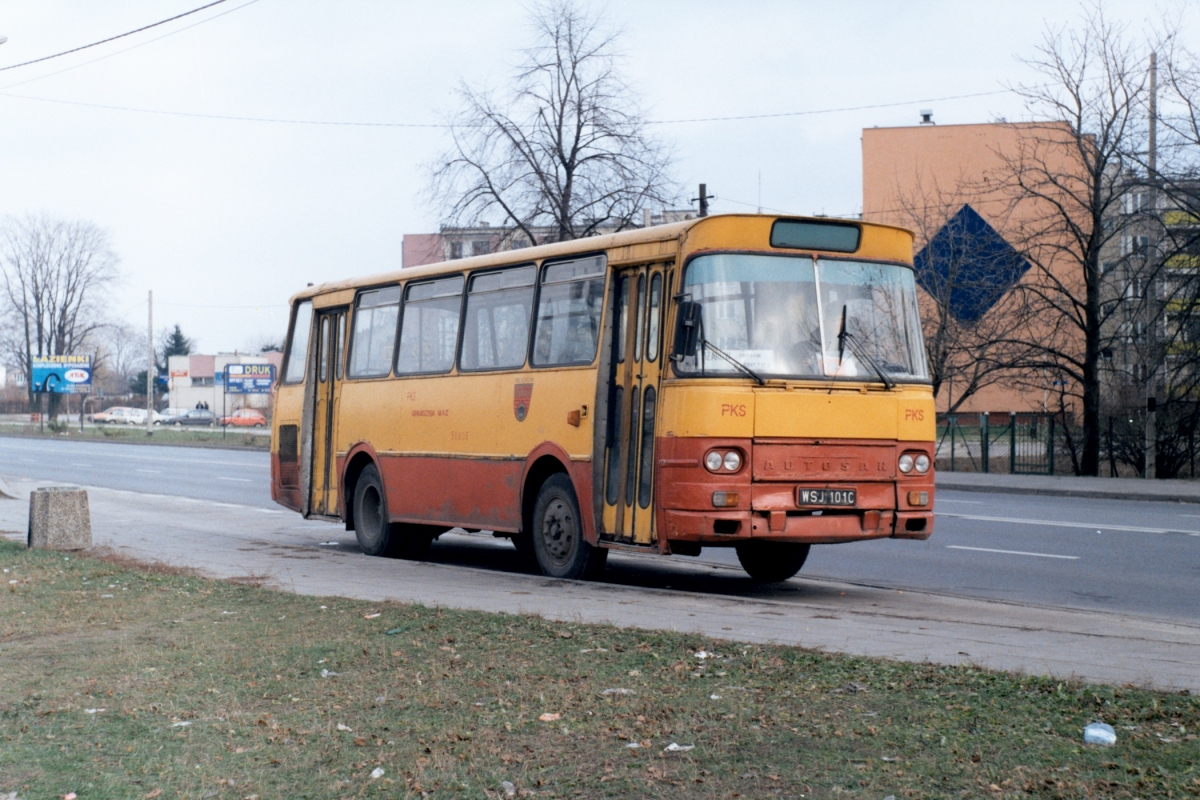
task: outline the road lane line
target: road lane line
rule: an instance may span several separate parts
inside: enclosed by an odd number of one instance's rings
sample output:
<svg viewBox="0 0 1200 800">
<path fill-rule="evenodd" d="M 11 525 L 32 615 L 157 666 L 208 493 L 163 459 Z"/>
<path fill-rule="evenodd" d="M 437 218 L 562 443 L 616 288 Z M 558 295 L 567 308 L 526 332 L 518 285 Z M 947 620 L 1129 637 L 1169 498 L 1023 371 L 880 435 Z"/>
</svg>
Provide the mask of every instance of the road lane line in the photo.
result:
<svg viewBox="0 0 1200 800">
<path fill-rule="evenodd" d="M 947 545 L 946 548 L 951 549 L 1014 555 L 1070 560 L 1080 560 L 1079 556 L 1073 556 L 1009 550 L 963 546 Z"/>
<path fill-rule="evenodd" d="M 1192 531 L 1182 531 L 1173 529 L 1091 523 L 1043 520 L 950 513 L 939 513 L 935 516 L 941 517 L 1012 524 L 1088 529 L 1096 531 L 1104 530 L 1121 532 L 1164 533 L 1192 533 Z"/>
<path fill-rule="evenodd" d="M 937 503 L 946 503 L 967 504 L 982 505 L 984 501 L 963 500 L 940 497 L 935 498 Z"/>
<path fill-rule="evenodd" d="M 134 470 L 139 473 L 152 474 L 161 474 L 161 470 L 157 470 L 137 468 L 139 469 Z"/>
<path fill-rule="evenodd" d="M 217 479 L 220 480 L 238 482 L 251 482 L 251 479 L 239 478 L 221 476 L 217 476 Z"/>
</svg>

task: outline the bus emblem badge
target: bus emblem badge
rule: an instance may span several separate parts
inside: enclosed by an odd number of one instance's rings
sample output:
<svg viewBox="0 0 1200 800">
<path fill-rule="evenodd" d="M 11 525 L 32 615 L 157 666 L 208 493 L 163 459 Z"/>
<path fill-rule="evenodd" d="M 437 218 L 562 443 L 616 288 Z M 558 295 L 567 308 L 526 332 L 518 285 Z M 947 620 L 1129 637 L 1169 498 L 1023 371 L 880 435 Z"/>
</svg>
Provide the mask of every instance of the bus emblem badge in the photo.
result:
<svg viewBox="0 0 1200 800">
<path fill-rule="evenodd" d="M 527 416 L 531 400 L 533 385 L 532 383 L 519 383 L 514 385 L 514 412 L 515 416 L 518 421 L 523 421 Z"/>
</svg>

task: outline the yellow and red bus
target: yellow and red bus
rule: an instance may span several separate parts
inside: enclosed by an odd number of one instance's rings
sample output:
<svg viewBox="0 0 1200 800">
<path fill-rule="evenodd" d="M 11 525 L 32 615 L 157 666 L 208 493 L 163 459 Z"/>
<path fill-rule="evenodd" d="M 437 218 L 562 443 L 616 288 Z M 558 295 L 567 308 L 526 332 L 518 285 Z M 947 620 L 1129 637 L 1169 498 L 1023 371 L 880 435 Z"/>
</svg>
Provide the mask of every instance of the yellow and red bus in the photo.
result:
<svg viewBox="0 0 1200 800">
<path fill-rule="evenodd" d="M 856 221 L 758 215 L 719 215 L 603 236 L 467 258 L 308 288 L 294 295 L 284 363 L 275 398 L 271 460 L 273 499 L 307 517 L 343 521 L 367 554 L 420 557 L 439 534 L 454 528 L 507 535 L 551 577 L 596 577 L 611 549 L 698 556 L 702 547 L 732 547 L 751 578 L 766 582 L 785 580 L 801 569 L 811 546 L 884 538 L 926 539 L 933 525 L 935 417 L 912 268 L 912 234 L 904 229 Z"/>
</svg>

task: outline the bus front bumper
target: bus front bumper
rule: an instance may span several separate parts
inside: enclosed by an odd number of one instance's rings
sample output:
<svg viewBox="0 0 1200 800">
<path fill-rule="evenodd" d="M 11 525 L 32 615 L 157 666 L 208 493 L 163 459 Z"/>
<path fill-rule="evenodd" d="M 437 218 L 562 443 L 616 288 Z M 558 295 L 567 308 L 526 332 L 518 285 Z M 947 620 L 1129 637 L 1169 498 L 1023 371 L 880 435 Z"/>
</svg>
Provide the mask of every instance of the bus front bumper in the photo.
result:
<svg viewBox="0 0 1200 800">
<path fill-rule="evenodd" d="M 928 539 L 933 529 L 933 511 L 847 510 L 800 511 L 702 512 L 671 510 L 664 511 L 667 540 L 699 542 L 709 546 L 732 545 L 751 538 L 758 539 L 811 544 L 830 544 L 884 538 Z"/>
</svg>

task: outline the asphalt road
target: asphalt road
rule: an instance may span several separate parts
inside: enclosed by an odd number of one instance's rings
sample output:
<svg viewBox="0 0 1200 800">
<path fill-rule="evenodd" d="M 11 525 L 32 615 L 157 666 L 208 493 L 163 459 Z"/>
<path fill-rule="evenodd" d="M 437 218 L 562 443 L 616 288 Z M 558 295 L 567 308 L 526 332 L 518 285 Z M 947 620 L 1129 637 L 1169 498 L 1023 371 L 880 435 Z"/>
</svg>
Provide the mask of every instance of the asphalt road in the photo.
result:
<svg viewBox="0 0 1200 800">
<path fill-rule="evenodd" d="M 891 540 L 814 548 L 802 575 L 901 590 L 910 589 L 976 598 L 1129 613 L 1190 622 L 1200 621 L 1200 505 L 944 491 L 938 493 L 934 536 L 926 542 Z M 59 481 L 265 508 L 277 508 L 269 499 L 269 461 L 265 453 L 185 447 L 49 441 L 0 437 L 0 475 Z M 431 558 L 440 562 L 478 565 L 492 562 L 497 544 L 481 538 L 454 537 L 436 545 Z M 731 549 L 706 549 L 698 560 L 675 556 L 674 561 L 725 566 L 738 563 Z M 645 578 L 622 574 L 615 581 L 639 583 Z M 639 558 L 640 570 L 654 570 L 653 562 Z M 497 569 L 512 569 L 511 559 L 504 559 Z M 690 579 L 688 589 L 703 587 Z"/>
</svg>

